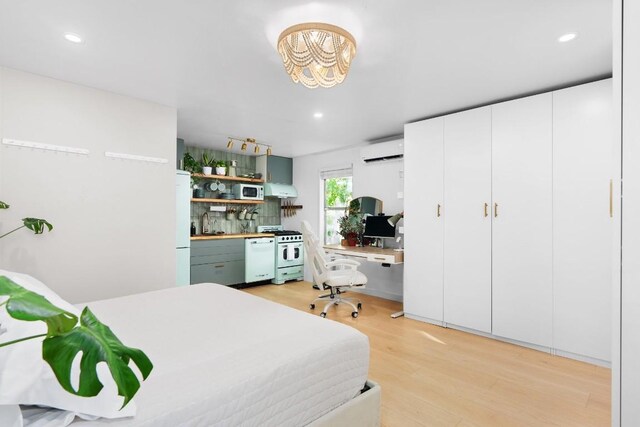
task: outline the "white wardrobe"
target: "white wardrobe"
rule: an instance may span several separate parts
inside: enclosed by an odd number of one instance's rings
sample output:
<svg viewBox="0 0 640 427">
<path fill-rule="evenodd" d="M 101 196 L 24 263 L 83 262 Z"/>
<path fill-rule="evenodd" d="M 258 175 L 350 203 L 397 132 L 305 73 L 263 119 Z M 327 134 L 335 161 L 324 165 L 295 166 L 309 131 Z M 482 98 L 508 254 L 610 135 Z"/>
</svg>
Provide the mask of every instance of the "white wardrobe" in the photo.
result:
<svg viewBox="0 0 640 427">
<path fill-rule="evenodd" d="M 612 87 L 609 79 L 566 89 L 497 104 L 405 125 L 405 244 L 404 309 L 407 317 L 496 336 L 575 357 L 604 362 L 610 361 L 611 289 L 611 249 L 612 223 L 609 211 L 609 188 L 612 141 Z"/>
</svg>

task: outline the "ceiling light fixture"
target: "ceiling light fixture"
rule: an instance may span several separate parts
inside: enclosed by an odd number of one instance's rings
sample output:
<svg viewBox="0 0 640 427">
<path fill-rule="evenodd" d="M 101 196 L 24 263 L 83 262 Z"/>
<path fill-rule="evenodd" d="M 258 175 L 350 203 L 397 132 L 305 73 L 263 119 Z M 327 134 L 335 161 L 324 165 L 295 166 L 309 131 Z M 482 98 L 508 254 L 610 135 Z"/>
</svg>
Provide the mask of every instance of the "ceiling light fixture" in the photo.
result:
<svg viewBox="0 0 640 427">
<path fill-rule="evenodd" d="M 79 35 L 72 33 L 65 33 L 64 36 L 65 39 L 70 42 L 78 44 L 83 42 L 83 40 Z"/>
<path fill-rule="evenodd" d="M 317 113 L 314 113 L 313 117 L 317 119 L 321 118 L 323 117 L 323 113 L 319 112 L 315 112 Z"/>
<path fill-rule="evenodd" d="M 576 37 L 576 33 L 568 33 L 563 35 L 558 38 L 558 42 L 562 43 L 567 42 L 572 40 Z"/>
<path fill-rule="evenodd" d="M 260 150 L 260 145 L 267 148 L 266 152 L 267 156 L 272 156 L 272 146 L 270 145 L 259 143 L 253 138 L 247 138 L 241 139 L 232 137 L 228 137 L 227 149 L 232 149 L 233 147 L 234 141 L 242 142 L 241 147 L 241 151 L 246 152 L 249 144 L 254 144 L 254 148 L 253 150 L 255 154 L 259 154 Z"/>
<path fill-rule="evenodd" d="M 356 43 L 354 37 L 347 31 L 339 27 L 324 23 L 305 23 L 292 26 L 284 30 L 279 37 L 277 46 L 287 72 L 295 83 L 299 82 L 309 88 L 315 88 L 319 86 L 329 88 L 344 81 L 356 52 Z"/>
</svg>

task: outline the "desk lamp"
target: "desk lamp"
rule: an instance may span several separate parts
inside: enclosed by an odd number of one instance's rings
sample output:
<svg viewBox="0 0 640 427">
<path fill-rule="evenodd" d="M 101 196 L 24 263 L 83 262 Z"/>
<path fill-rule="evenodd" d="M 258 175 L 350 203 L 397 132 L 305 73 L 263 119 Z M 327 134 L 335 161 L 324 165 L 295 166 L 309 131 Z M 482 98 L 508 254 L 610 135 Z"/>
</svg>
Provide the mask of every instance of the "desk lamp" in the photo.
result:
<svg viewBox="0 0 640 427">
<path fill-rule="evenodd" d="M 395 228 L 398 223 L 402 218 L 403 220 L 404 212 L 402 212 L 392 216 L 388 219 L 388 223 Z M 398 230 L 398 234 L 400 234 L 396 240 L 397 244 L 398 242 L 399 244 L 402 239 L 403 231 L 403 227 L 400 227 L 400 230 Z M 400 247 L 395 251 L 403 251 L 402 247 Z"/>
</svg>

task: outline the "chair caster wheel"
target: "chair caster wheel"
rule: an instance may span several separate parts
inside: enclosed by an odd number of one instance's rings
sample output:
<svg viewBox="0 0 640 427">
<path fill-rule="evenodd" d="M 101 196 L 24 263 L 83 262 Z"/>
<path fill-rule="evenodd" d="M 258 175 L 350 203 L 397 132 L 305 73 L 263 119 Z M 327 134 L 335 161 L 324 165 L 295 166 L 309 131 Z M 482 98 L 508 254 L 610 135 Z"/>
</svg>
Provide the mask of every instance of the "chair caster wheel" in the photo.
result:
<svg viewBox="0 0 640 427">
<path fill-rule="evenodd" d="M 315 304 L 311 304 L 310 303 L 309 308 L 313 310 L 314 308 L 315 310 Z"/>
<path fill-rule="evenodd" d="M 360 303 L 359 304 L 358 302 L 357 307 L 359 311 L 362 307 L 362 304 Z"/>
<path fill-rule="evenodd" d="M 359 312 L 356 311 L 352 312 L 352 316 L 353 318 L 357 318 L 358 317 L 358 313 Z"/>
<path fill-rule="evenodd" d="M 319 315 L 323 318 L 326 318 L 326 313 L 323 312 Z"/>
<path fill-rule="evenodd" d="M 330 299 L 334 299 L 335 297 L 335 295 L 331 294 L 330 297 Z"/>
</svg>

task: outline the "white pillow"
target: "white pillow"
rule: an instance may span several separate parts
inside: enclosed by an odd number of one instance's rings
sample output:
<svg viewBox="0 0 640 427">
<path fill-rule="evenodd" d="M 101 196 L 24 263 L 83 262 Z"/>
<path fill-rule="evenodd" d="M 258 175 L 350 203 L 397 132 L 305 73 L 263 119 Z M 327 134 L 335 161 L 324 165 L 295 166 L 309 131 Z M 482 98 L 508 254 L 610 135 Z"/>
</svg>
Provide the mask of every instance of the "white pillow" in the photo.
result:
<svg viewBox="0 0 640 427">
<path fill-rule="evenodd" d="M 98 417 L 115 418 L 134 416 L 136 411 L 135 403 L 131 401 L 126 407 L 120 410 L 125 398 L 117 395 L 117 387 L 111 376 L 106 363 L 100 363 L 97 367 L 98 376 L 104 387 L 98 395 L 90 398 L 77 396 L 65 391 L 57 380 L 51 368 L 42 358 L 42 343 L 44 337 L 18 343 L 5 347 L 0 347 L 0 405 L 22 404 L 46 406 Z M 41 282 L 27 275 L 0 270 L 0 276 L 5 276 L 21 286 L 43 296 L 54 305 L 79 317 L 81 313 L 79 309 L 64 300 Z M 5 342 L 29 336 L 46 333 L 47 329 L 46 324 L 40 321 L 20 321 L 9 316 L 4 307 L 0 307 L 0 322 L 7 331 L 0 336 L 0 342 Z M 71 373 L 72 383 L 77 386 L 79 375 L 79 358 L 75 359 Z M 7 297 L 0 297 L 0 301 L 4 301 Z"/>
</svg>

